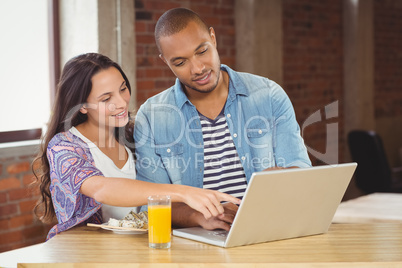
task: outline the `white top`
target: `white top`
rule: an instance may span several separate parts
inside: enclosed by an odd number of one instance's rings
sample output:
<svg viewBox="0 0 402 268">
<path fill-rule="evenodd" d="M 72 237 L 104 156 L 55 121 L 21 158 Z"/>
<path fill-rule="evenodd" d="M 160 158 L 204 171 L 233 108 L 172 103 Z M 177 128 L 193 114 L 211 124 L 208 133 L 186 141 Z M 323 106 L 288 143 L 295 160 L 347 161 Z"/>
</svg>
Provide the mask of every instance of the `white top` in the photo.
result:
<svg viewBox="0 0 402 268">
<path fill-rule="evenodd" d="M 121 169 L 117 167 L 111 159 L 107 156 L 92 142 L 84 136 L 73 126 L 69 131 L 73 134 L 80 138 L 87 143 L 95 163 L 96 168 L 97 168 L 102 172 L 105 177 L 115 177 L 132 179 L 136 179 L 136 175 L 134 158 L 132 152 L 125 146 L 127 152 L 129 157 L 125 165 Z M 137 213 L 139 208 L 135 207 L 119 207 L 102 204 L 102 214 L 104 222 L 108 222 L 110 218 L 114 218 L 120 220 L 126 216 L 133 208 Z"/>
</svg>

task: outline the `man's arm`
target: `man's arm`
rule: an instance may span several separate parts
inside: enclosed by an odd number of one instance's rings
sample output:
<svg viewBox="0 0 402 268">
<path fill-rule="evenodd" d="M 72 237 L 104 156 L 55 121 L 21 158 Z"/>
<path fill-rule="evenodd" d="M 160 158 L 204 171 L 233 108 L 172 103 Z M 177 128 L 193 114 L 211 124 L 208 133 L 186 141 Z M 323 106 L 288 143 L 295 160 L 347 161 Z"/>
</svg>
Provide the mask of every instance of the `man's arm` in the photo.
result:
<svg viewBox="0 0 402 268">
<path fill-rule="evenodd" d="M 294 166 L 288 167 L 284 168 L 286 167 L 282 167 L 274 166 L 276 167 L 271 167 L 264 170 L 265 171 L 271 171 L 275 170 L 288 169 L 299 168 L 298 166 Z"/>
<path fill-rule="evenodd" d="M 151 182 L 158 183 L 170 184 L 171 182 L 167 173 L 159 156 L 155 153 L 155 148 L 153 132 L 146 116 L 140 108 L 137 114 L 134 127 L 134 134 L 136 162 L 136 168 L 137 174 L 136 179 L 139 180 Z"/>
<path fill-rule="evenodd" d="M 304 141 L 300 134 L 300 128 L 297 122 L 294 110 L 291 101 L 283 89 L 275 83 L 271 81 L 273 85 L 273 92 L 271 97 L 273 116 L 275 118 L 274 127 L 274 153 L 277 166 L 286 167 L 296 166 L 299 167 L 311 167 L 311 162 L 308 156 L 307 149 L 304 143 Z"/>
<path fill-rule="evenodd" d="M 227 203 L 223 204 L 224 209 L 224 213 L 215 217 L 213 217 L 207 220 L 203 216 L 202 214 L 194 210 L 185 204 L 183 203 L 172 203 L 172 225 L 176 227 L 193 227 L 200 226 L 205 229 L 209 230 L 218 229 L 223 229 L 229 231 L 231 225 L 238 209 L 238 206 L 232 203 Z"/>
</svg>

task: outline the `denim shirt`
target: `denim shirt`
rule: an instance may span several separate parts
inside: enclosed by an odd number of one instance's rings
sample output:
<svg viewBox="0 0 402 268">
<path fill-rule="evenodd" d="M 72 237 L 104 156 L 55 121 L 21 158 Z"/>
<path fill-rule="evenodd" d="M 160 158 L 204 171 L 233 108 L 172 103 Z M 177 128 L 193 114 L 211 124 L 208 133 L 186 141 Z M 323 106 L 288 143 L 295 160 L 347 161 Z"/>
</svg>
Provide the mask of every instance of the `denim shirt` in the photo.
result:
<svg viewBox="0 0 402 268">
<path fill-rule="evenodd" d="M 246 175 L 247 181 L 251 178 L 252 173 L 276 166 L 285 167 L 295 166 L 302 167 L 310 167 L 311 163 L 304 144 L 291 102 L 282 88 L 274 82 L 266 78 L 247 73 L 235 72 L 227 66 L 221 64 L 221 69 L 229 74 L 229 91 L 224 110 L 228 126 Z M 137 179 L 151 182 L 181 184 L 203 188 L 204 166 L 203 138 L 200 119 L 195 106 L 188 99 L 179 80 L 177 78 L 175 85 L 146 101 L 140 108 L 136 117 L 134 132 L 136 159 Z"/>
</svg>

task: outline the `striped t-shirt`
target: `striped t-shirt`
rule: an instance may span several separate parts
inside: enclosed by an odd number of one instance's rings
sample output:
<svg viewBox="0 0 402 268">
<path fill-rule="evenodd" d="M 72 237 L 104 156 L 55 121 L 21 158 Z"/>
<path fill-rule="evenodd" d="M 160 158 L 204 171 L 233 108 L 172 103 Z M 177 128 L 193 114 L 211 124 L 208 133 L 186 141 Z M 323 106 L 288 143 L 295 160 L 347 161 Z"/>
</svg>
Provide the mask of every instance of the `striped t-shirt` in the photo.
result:
<svg viewBox="0 0 402 268">
<path fill-rule="evenodd" d="M 199 114 L 202 127 L 204 146 L 204 173 L 203 188 L 215 190 L 229 194 L 241 199 L 243 197 L 247 184 L 245 174 L 227 125 L 226 119 L 222 111 L 220 115 L 215 119 L 213 120 Z"/>
</svg>

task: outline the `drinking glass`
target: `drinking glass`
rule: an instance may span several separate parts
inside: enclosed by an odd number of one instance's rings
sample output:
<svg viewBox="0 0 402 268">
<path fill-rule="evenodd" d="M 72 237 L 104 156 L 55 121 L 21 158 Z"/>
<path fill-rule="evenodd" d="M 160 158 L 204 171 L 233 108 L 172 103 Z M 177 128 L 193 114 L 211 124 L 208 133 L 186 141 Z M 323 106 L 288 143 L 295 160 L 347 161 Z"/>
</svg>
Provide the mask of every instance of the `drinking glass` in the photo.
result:
<svg viewBox="0 0 402 268">
<path fill-rule="evenodd" d="M 166 195 L 154 195 L 148 197 L 148 226 L 149 248 L 162 249 L 170 248 L 171 242 L 171 200 L 170 196 Z"/>
</svg>

